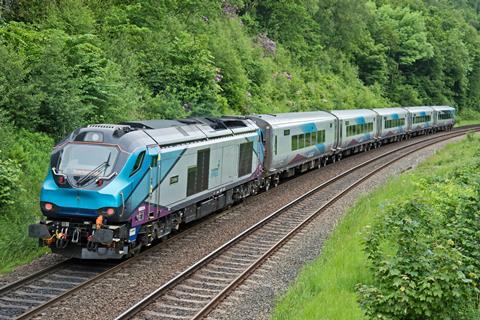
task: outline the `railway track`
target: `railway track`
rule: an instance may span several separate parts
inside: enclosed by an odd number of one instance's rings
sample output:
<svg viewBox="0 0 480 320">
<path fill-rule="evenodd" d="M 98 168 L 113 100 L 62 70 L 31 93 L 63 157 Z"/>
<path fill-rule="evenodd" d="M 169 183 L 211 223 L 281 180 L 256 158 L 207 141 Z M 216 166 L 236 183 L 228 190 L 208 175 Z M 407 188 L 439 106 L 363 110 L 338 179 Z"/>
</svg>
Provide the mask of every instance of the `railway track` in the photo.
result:
<svg viewBox="0 0 480 320">
<path fill-rule="evenodd" d="M 135 262 L 145 258 L 148 253 L 148 250 L 130 259 L 119 263 L 91 263 L 70 259 L 40 271 L 16 282 L 0 288 L 0 319 L 29 319 L 58 302 L 67 298 L 81 289 L 114 272 L 118 271 Z M 250 248 L 257 244 L 258 251 L 256 257 L 260 255 L 282 234 L 286 231 L 282 226 L 274 225 L 271 238 L 261 236 L 252 242 L 248 242 L 238 252 L 239 258 L 234 261 L 235 265 L 231 265 L 232 270 L 242 265 L 240 261 L 244 260 L 246 265 L 251 262 Z M 456 129 L 452 132 L 435 135 L 385 153 L 354 168 L 358 169 L 374 161 L 393 153 L 433 139 L 435 144 L 440 138 L 449 138 L 455 135 L 460 135 L 476 127 L 470 126 Z M 160 288 L 154 295 L 159 298 L 160 294 L 173 287 L 179 279 L 190 272 L 197 271 L 209 259 L 221 253 L 224 247 L 233 245 L 238 240 L 234 239 L 228 243 Z M 187 298 L 195 296 L 195 286 L 188 287 L 193 295 L 180 295 L 183 301 L 191 304 L 184 310 L 179 309 L 179 314 L 188 314 L 185 318 L 189 318 L 192 311 L 191 305 L 197 306 L 196 310 L 201 310 L 198 300 Z M 223 290 L 214 285 L 206 296 L 199 293 L 196 297 L 200 299 L 204 306 L 206 297 L 210 298 Z M 349 171 L 330 180 L 300 198 L 304 199 L 352 171 Z M 209 217 L 190 227 L 185 231 L 193 231 L 197 227 L 210 220 L 216 219 L 223 214 L 217 214 Z M 144 307 L 136 306 L 119 317 L 119 319 L 129 318 Z M 293 206 L 301 199 L 297 199 L 262 221 L 261 223 L 267 223 L 272 216 Z M 214 279 L 224 275 L 221 268 L 208 273 L 205 277 Z M 288 225 L 290 227 L 301 222 L 300 216 L 292 218 Z M 241 234 L 244 236 L 255 231 L 260 225 L 256 225 Z M 204 275 L 195 284 L 207 283 Z M 184 232 L 170 238 L 165 243 L 173 241 Z M 223 282 L 232 282 L 231 276 L 223 279 Z M 277 235 L 277 230 L 284 232 Z"/>
<path fill-rule="evenodd" d="M 100 263 L 98 262 L 94 263 L 68 259 L 17 281 L 0 288 L 0 319 L 10 319 L 20 317 L 24 314 L 46 303 L 64 295 L 71 293 L 73 288 L 78 288 L 83 284 L 101 274 L 112 267 L 112 263 L 104 262 Z"/>
<path fill-rule="evenodd" d="M 215 307 L 241 284 L 260 266 L 280 248 L 325 210 L 358 185 L 381 170 L 411 154 L 439 142 L 463 135 L 471 128 L 458 130 L 403 146 L 366 161 L 335 177 L 325 182 L 276 211 L 269 216 L 243 232 L 154 291 L 116 318 L 116 320 L 121 320 L 133 318 L 150 319 L 201 319 L 208 315 Z M 395 156 L 378 165 L 346 187 L 342 189 L 327 201 L 322 200 L 322 195 L 319 191 L 356 171 L 391 155 Z M 480 131 L 476 126 L 475 131 Z"/>
</svg>

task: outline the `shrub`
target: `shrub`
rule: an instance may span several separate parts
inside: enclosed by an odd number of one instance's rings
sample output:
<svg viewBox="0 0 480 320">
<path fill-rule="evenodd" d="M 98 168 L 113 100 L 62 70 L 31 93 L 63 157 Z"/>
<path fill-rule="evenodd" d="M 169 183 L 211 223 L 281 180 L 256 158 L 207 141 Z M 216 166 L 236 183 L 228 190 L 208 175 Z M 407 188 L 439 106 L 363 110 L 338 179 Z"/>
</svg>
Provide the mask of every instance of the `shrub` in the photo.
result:
<svg viewBox="0 0 480 320">
<path fill-rule="evenodd" d="M 0 209 L 2 209 L 9 205 L 15 204 L 15 196 L 18 191 L 22 190 L 20 183 L 20 179 L 21 169 L 19 164 L 14 161 L 9 159 L 5 160 L 0 159 Z"/>
<path fill-rule="evenodd" d="M 477 172 L 480 167 L 480 148 L 476 152 L 476 157 L 465 166 L 459 167 L 444 176 L 431 177 L 419 182 L 420 192 L 416 198 L 399 203 L 393 203 L 368 234 L 365 243 L 365 249 L 372 266 L 376 281 L 373 285 L 361 285 L 357 286 L 361 306 L 369 316 L 379 319 L 468 319 L 473 309 L 478 308 L 479 302 L 480 286 L 478 270 L 480 270 L 480 253 L 478 249 L 478 238 L 480 233 L 480 176 Z"/>
</svg>

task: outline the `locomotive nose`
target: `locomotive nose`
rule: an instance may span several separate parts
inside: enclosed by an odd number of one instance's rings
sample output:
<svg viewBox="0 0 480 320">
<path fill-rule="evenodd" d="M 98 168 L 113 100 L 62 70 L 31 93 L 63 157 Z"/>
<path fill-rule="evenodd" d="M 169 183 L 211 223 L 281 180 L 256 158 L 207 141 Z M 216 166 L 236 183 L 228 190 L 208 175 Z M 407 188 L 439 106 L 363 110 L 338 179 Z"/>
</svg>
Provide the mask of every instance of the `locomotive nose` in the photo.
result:
<svg viewBox="0 0 480 320">
<path fill-rule="evenodd" d="M 102 190 L 82 190 L 70 188 L 58 188 L 52 179 L 47 179 L 42 188 L 40 199 L 41 209 L 44 215 L 50 218 L 58 218 L 63 217 L 83 219 L 95 219 L 100 213 L 108 217 L 114 217 L 116 213 L 121 212 L 122 203 L 118 192 L 112 192 L 108 189 Z"/>
</svg>

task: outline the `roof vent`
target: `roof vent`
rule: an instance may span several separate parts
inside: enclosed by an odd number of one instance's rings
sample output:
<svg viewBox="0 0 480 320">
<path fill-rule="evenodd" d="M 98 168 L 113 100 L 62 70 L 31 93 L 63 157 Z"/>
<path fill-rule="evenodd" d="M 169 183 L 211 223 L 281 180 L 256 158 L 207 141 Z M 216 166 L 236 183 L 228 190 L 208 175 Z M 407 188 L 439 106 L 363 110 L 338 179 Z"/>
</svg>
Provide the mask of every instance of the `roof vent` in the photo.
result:
<svg viewBox="0 0 480 320">
<path fill-rule="evenodd" d="M 118 138 L 129 132 L 136 130 L 129 125 L 125 125 L 119 124 L 121 125 L 111 124 L 94 124 L 92 125 L 88 125 L 88 128 L 97 129 L 109 129 L 113 130 L 113 136 Z"/>
<path fill-rule="evenodd" d="M 88 128 L 99 128 L 110 129 L 114 129 L 118 126 L 114 124 L 91 124 L 93 125 L 88 125 Z"/>
</svg>

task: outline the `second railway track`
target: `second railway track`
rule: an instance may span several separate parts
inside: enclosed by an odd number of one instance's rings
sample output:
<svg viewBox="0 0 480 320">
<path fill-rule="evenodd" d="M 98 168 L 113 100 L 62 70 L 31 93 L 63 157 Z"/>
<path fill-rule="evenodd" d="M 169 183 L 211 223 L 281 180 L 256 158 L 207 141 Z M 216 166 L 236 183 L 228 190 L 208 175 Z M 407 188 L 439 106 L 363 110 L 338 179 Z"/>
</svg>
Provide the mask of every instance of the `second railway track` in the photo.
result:
<svg viewBox="0 0 480 320">
<path fill-rule="evenodd" d="M 337 176 L 325 182 L 276 211 L 255 225 L 240 234 L 157 289 L 119 316 L 117 320 L 134 318 L 149 319 L 201 319 L 207 315 L 225 298 L 250 276 L 249 275 L 295 235 L 326 209 L 355 187 L 376 173 L 408 155 L 439 142 L 463 135 L 466 131 L 458 130 L 398 148 L 364 162 Z M 375 167 L 343 188 L 326 201 L 319 191 L 354 172 L 389 156 L 394 155 L 393 159 L 388 159 Z M 394 154 L 405 150 L 401 155 Z"/>
</svg>

